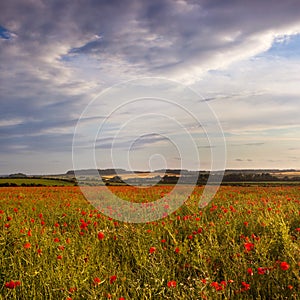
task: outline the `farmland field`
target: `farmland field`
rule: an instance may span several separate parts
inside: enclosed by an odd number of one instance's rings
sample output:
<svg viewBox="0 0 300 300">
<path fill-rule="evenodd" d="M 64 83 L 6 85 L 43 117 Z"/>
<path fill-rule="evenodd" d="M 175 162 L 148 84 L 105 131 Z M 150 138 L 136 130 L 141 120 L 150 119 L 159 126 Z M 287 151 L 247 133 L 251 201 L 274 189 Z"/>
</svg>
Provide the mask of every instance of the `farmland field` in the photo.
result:
<svg viewBox="0 0 300 300">
<path fill-rule="evenodd" d="M 2 185 L 6 184 L 11 185 L 13 184 L 19 186 L 25 185 L 26 186 L 31 186 L 29 185 L 35 186 L 39 185 L 44 186 L 73 186 L 75 182 L 64 180 L 54 179 L 34 178 L 0 178 L 0 185 Z"/>
<path fill-rule="evenodd" d="M 300 187 L 240 187 L 222 186 L 208 206 L 200 210 L 198 204 L 203 188 L 197 187 L 183 206 L 171 215 L 158 221 L 142 224 L 121 223 L 102 214 L 93 207 L 83 198 L 79 187 L 34 187 L 0 188 L 0 299 L 135 299 L 299 299 L 300 289 Z M 130 201 L 152 202 L 172 190 L 173 186 L 162 186 L 140 189 L 137 197 L 136 188 L 119 186 L 109 188 L 124 199 Z"/>
</svg>

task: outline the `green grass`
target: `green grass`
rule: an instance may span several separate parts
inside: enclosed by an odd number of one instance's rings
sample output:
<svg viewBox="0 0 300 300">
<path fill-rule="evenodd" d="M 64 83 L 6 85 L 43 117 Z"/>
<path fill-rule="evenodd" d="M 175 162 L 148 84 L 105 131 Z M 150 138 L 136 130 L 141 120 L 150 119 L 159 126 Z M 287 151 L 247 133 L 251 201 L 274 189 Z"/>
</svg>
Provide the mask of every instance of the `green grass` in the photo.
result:
<svg viewBox="0 0 300 300">
<path fill-rule="evenodd" d="M 73 186 L 74 184 L 75 183 L 70 181 L 70 182 L 57 179 L 53 179 L 31 178 L 0 178 L 0 185 L 8 183 L 9 184 L 16 184 L 17 186 L 21 186 L 22 184 L 28 186 L 33 185 L 52 186 Z"/>
</svg>

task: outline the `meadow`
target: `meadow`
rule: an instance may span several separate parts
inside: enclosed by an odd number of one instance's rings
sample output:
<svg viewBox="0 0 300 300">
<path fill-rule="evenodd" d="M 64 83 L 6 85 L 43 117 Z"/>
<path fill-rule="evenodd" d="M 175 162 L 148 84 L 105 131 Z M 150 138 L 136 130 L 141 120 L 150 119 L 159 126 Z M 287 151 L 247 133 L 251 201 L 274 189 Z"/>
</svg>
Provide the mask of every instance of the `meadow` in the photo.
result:
<svg viewBox="0 0 300 300">
<path fill-rule="evenodd" d="M 199 209 L 198 204 L 203 188 L 197 187 L 183 206 L 171 215 L 158 221 L 140 224 L 125 223 L 111 219 L 98 211 L 85 200 L 78 187 L 0 187 L 0 299 L 116 299 L 120 300 L 161 299 L 300 299 L 300 187 L 242 187 L 222 186 L 213 200 L 205 208 Z M 153 201 L 172 190 L 172 186 L 159 186 L 141 189 L 136 194 L 136 187 L 116 186 L 109 188 L 124 199 L 130 201 Z"/>
</svg>

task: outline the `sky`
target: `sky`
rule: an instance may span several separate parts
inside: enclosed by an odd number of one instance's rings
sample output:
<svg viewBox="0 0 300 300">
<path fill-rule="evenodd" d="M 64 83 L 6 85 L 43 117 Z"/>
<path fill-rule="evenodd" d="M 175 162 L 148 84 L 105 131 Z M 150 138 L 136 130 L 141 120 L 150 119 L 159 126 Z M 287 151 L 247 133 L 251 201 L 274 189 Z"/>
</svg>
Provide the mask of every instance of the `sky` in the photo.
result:
<svg viewBox="0 0 300 300">
<path fill-rule="evenodd" d="M 63 173 L 75 167 L 84 168 L 97 167 L 102 168 L 117 167 L 140 170 L 163 168 L 209 169 L 213 166 L 236 169 L 255 168 L 300 169 L 300 74 L 300 2 L 296 0 L 279 1 L 169 0 L 140 1 L 136 0 L 75 0 L 71 1 L 13 0 L 0 2 L 0 175 L 21 172 L 28 174 L 44 174 Z"/>
</svg>

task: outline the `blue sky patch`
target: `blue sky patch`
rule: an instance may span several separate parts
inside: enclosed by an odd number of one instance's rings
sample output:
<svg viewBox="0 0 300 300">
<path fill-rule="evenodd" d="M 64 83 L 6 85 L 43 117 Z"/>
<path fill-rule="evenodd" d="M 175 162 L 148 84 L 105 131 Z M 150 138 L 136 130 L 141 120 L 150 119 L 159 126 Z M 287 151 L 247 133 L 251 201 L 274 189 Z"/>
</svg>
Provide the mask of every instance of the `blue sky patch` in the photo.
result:
<svg viewBox="0 0 300 300">
<path fill-rule="evenodd" d="M 300 55 L 300 50 L 299 52 L 300 46 L 300 34 L 296 34 L 282 39 L 276 39 L 272 46 L 272 47 L 265 53 L 273 56 L 290 57 L 299 57 Z"/>
<path fill-rule="evenodd" d="M 11 33 L 5 28 L 0 25 L 0 38 L 5 39 L 7 40 L 11 38 Z"/>
</svg>

